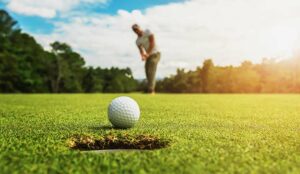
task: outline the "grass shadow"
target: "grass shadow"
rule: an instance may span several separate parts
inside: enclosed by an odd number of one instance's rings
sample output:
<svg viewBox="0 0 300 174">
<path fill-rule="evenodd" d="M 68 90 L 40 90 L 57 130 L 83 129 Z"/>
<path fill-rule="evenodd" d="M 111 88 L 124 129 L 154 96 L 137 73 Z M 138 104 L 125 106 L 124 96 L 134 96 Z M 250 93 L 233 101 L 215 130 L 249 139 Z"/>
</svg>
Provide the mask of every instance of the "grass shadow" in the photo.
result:
<svg viewBox="0 0 300 174">
<path fill-rule="evenodd" d="M 99 126 L 90 126 L 89 129 L 97 131 L 100 130 L 114 130 L 112 129 L 119 130 L 125 130 L 127 129 L 117 128 L 110 125 L 101 125 Z"/>
</svg>

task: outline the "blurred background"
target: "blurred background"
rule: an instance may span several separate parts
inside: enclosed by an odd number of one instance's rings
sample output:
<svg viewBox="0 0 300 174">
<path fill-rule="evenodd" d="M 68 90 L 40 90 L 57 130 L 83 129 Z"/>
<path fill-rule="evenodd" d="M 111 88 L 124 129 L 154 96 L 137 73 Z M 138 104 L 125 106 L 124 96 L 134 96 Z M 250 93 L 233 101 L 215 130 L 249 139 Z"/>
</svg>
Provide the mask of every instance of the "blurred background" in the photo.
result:
<svg viewBox="0 0 300 174">
<path fill-rule="evenodd" d="M 144 28 L 150 29 L 156 36 L 158 45 L 162 53 L 162 58 L 158 68 L 157 92 L 176 93 L 300 93 L 300 66 L 299 41 L 300 27 L 299 14 L 300 2 L 293 0 L 272 2 L 268 0 L 240 1 L 177 0 L 142 1 L 132 0 L 127 2 L 115 0 L 83 0 L 53 1 L 47 0 L 39 2 L 31 0 L 1 0 L 0 5 L 0 93 L 67 93 L 144 92 L 146 86 L 143 63 L 140 59 L 135 43 L 136 37 L 130 28 L 133 23 L 138 23 Z"/>
</svg>

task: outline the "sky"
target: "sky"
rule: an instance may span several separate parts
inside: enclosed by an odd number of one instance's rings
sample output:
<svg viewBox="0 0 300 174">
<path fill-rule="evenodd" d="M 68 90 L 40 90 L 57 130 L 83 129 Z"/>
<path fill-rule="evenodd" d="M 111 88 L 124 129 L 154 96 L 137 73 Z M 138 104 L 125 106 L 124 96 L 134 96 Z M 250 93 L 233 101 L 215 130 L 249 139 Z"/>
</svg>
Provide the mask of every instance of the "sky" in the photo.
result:
<svg viewBox="0 0 300 174">
<path fill-rule="evenodd" d="M 0 8 L 8 11 L 18 22 L 23 31 L 33 35 L 36 39 L 45 49 L 49 49 L 49 43 L 56 41 L 66 42 L 84 57 L 88 66 L 115 67 L 131 67 L 135 78 L 144 78 L 144 64 L 141 60 L 138 50 L 135 44 L 136 36 L 131 29 L 132 24 L 137 23 L 144 29 L 148 29 L 154 33 L 155 39 L 162 56 L 158 68 L 157 76 L 161 78 L 175 73 L 177 68 L 194 69 L 202 64 L 205 59 L 211 58 L 216 65 L 239 65 L 246 59 L 258 64 L 264 58 L 273 58 L 279 60 L 289 58 L 297 54 L 300 47 L 300 0 L 184 0 L 62 0 L 45 0 L 41 1 L 31 0 L 0 0 Z"/>
</svg>

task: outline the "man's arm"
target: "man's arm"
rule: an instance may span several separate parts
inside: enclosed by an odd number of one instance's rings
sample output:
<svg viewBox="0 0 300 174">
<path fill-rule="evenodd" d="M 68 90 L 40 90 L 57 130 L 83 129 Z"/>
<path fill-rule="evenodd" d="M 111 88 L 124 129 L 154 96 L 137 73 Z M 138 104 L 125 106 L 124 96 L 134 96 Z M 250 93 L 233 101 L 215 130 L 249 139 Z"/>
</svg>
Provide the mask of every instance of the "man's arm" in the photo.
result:
<svg viewBox="0 0 300 174">
<path fill-rule="evenodd" d="M 152 33 L 149 37 L 149 47 L 147 51 L 146 50 L 147 54 L 150 54 L 152 51 L 154 47 L 155 43 L 155 39 L 153 34 Z"/>
<path fill-rule="evenodd" d="M 144 48 L 140 45 L 139 44 L 138 48 L 143 61 L 147 59 L 148 55 L 149 54 L 145 53 Z"/>
</svg>

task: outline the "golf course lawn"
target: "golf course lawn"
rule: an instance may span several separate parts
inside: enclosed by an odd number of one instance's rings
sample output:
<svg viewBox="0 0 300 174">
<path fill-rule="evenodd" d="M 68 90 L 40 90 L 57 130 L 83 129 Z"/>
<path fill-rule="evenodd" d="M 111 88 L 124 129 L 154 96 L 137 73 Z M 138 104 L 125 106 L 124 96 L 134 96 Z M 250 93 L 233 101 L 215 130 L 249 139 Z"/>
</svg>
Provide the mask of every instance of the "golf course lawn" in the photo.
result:
<svg viewBox="0 0 300 174">
<path fill-rule="evenodd" d="M 19 94 L 15 95 L 0 95 L 0 173 L 123 173 L 251 173 L 300 173 L 300 95 L 244 95 L 240 94 L 230 95 L 171 94 L 159 94 L 155 96 L 140 94 L 59 94 L 55 95 L 45 94 L 32 95 Z M 68 147 L 67 141 L 75 134 L 94 135 L 125 133 L 131 135 L 148 134 L 172 141 L 168 147 L 156 150 L 132 151 L 127 151 L 108 153 L 97 153 L 75 150 Z M 125 130 L 112 129 L 107 118 L 107 107 L 112 99 L 123 95 L 130 96 L 140 104 L 141 116 L 139 121 L 134 128 Z"/>
</svg>

